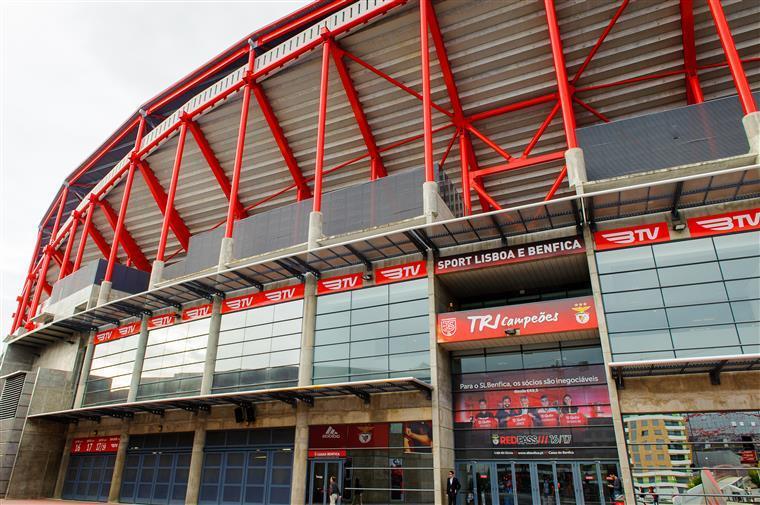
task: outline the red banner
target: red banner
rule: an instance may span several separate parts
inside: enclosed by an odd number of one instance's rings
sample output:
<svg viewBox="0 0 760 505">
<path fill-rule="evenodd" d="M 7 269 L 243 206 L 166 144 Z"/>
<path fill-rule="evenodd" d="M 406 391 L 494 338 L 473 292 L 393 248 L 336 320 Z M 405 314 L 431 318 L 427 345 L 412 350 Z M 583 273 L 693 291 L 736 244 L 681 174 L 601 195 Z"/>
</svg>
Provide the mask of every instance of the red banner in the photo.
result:
<svg viewBox="0 0 760 505">
<path fill-rule="evenodd" d="M 311 426 L 309 436 L 309 448 L 351 448 L 374 447 L 388 447 L 389 439 L 389 425 L 386 423 L 366 423 L 368 424 L 334 425 Z"/>
<path fill-rule="evenodd" d="M 207 317 L 210 317 L 212 312 L 212 304 L 206 304 L 183 310 L 181 317 L 183 321 L 190 321 Z"/>
<path fill-rule="evenodd" d="M 437 274 L 523 262 L 571 254 L 581 253 L 585 251 L 585 246 L 581 236 L 557 239 L 530 244 L 518 245 L 492 250 L 476 252 L 441 258 L 436 261 L 435 272 Z"/>
<path fill-rule="evenodd" d="M 175 313 L 171 313 L 167 314 L 161 315 L 151 317 L 148 321 L 148 329 L 150 330 L 172 325 L 176 322 L 177 316 Z"/>
<path fill-rule="evenodd" d="M 71 450 L 71 454 L 102 453 L 115 453 L 118 449 L 120 441 L 120 436 L 116 436 L 81 438 L 77 438 L 72 441 Z"/>
<path fill-rule="evenodd" d="M 341 450 L 330 449 L 326 450 L 308 450 L 308 458 L 346 458 L 346 450 Z"/>
<path fill-rule="evenodd" d="M 304 294 L 304 284 L 298 284 L 281 288 L 259 292 L 248 295 L 227 299 L 222 304 L 222 313 L 226 313 L 250 309 L 252 308 L 291 301 L 303 298 Z"/>
<path fill-rule="evenodd" d="M 660 223 L 655 223 L 595 232 L 594 237 L 595 244 L 598 251 L 643 245 L 670 241 L 669 229 L 667 223 L 662 222 Z"/>
<path fill-rule="evenodd" d="M 687 220 L 688 227 L 692 238 L 756 230 L 760 229 L 760 208 L 746 210 L 714 215 L 691 218 Z"/>
<path fill-rule="evenodd" d="M 134 322 L 117 328 L 111 329 L 96 333 L 93 342 L 96 345 L 134 335 L 139 333 L 141 324 L 138 320 Z"/>
<path fill-rule="evenodd" d="M 438 314 L 437 339 L 439 343 L 446 343 L 498 338 L 520 335 L 535 335 L 539 334 L 583 330 L 597 328 L 598 324 L 592 296 L 587 296 L 496 308 Z"/>
<path fill-rule="evenodd" d="M 353 274 L 343 275 L 319 280 L 317 284 L 317 294 L 320 295 L 341 292 L 356 289 L 363 287 L 363 273 L 355 273 Z"/>
<path fill-rule="evenodd" d="M 374 270 L 375 284 L 379 285 L 399 282 L 428 276 L 427 275 L 426 264 L 425 260 L 411 263 L 382 268 L 377 268 Z"/>
</svg>

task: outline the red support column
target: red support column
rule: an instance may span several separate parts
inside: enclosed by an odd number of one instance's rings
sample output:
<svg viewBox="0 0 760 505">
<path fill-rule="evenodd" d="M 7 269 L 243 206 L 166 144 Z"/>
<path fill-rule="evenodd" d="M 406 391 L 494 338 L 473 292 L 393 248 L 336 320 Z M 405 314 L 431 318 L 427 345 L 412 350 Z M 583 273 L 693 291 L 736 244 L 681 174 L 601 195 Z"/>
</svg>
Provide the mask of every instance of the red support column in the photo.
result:
<svg viewBox="0 0 760 505">
<path fill-rule="evenodd" d="M 180 129 L 169 190 L 166 200 L 164 214 L 156 258 L 157 261 L 163 261 L 165 252 L 170 223 L 173 218 L 174 208 L 174 202 L 182 160 L 187 130 L 187 121 L 183 121 Z M 187 251 L 187 245 L 183 246 Z"/>
<path fill-rule="evenodd" d="M 717 32 L 727 60 L 738 94 L 745 115 L 757 111 L 757 108 L 739 56 L 727 21 L 720 0 L 708 0 L 708 4 L 714 20 Z"/>
<path fill-rule="evenodd" d="M 78 211 L 74 210 L 72 213 L 72 223 L 67 243 L 62 262 L 63 266 L 60 271 L 58 280 L 60 280 L 67 276 L 70 272 L 68 271 L 69 262 L 75 239 L 77 230 L 81 216 Z"/>
<path fill-rule="evenodd" d="M 240 121 L 235 155 L 233 169 L 233 177 L 231 185 L 229 201 L 225 232 L 225 238 L 232 238 L 236 211 L 239 204 L 238 192 L 242 165 L 242 161 L 251 95 L 251 76 L 255 59 L 255 53 L 253 47 L 249 47 L 249 59 L 248 72 L 244 79 L 246 79 L 246 83 L 243 88 L 243 94 Z"/>
<path fill-rule="evenodd" d="M 123 225 L 119 245 L 122 246 L 127 256 L 127 260 L 130 264 L 144 271 L 150 271 L 151 267 L 150 263 L 129 231 L 125 224 Z M 119 212 L 118 214 L 106 199 L 97 201 L 114 233 L 118 227 Z M 100 249 L 105 250 L 99 243 L 102 237 L 93 225 L 91 229 L 91 234 L 94 240 Z M 112 249 L 106 245 L 109 254 L 105 257 L 110 257 Z"/>
<path fill-rule="evenodd" d="M 93 216 L 95 202 L 91 199 L 85 212 L 86 215 L 82 235 L 80 239 L 74 264 L 72 269 L 72 273 L 76 271 L 80 268 L 86 244 L 87 238 L 90 232 L 92 225 L 92 214 Z"/>
<path fill-rule="evenodd" d="M 24 322 L 25 310 L 29 301 L 29 297 L 33 280 L 32 273 L 37 257 L 42 238 L 42 229 L 41 226 L 38 232 L 30 262 L 26 278 L 20 299 L 18 300 L 19 304 L 15 315 L 11 333 L 14 333 Z"/>
<path fill-rule="evenodd" d="M 460 132 L 459 143 L 459 147 L 461 170 L 461 174 L 464 210 L 464 215 L 471 215 L 472 211 L 470 176 L 468 161 L 469 156 L 468 151 L 469 146 L 467 137 L 468 133 L 465 129 Z"/>
<path fill-rule="evenodd" d="M 329 33 L 324 27 L 322 32 L 323 42 L 323 48 L 321 72 L 320 87 L 320 96 L 318 113 L 317 140 L 315 166 L 313 212 L 321 212 L 322 191 L 324 156 L 325 133 L 327 109 L 327 98 L 329 78 L 329 63 L 331 47 L 331 40 L 329 37 Z"/>
<path fill-rule="evenodd" d="M 429 50 L 428 29 L 428 17 L 430 6 L 430 0 L 420 0 L 420 39 L 422 82 L 423 110 L 423 117 L 425 178 L 426 182 L 434 182 L 435 178 L 434 173 L 433 144 L 432 121 L 432 113 L 431 109 L 432 99 L 431 94 Z"/>
<path fill-rule="evenodd" d="M 578 147 L 575 131 L 576 126 L 572 103 L 572 93 L 568 82 L 557 15 L 555 9 L 554 0 L 544 0 L 555 71 L 558 88 L 559 99 L 563 118 L 563 124 L 568 148 L 574 148 Z"/>
<path fill-rule="evenodd" d="M 680 0 L 680 6 L 684 67 L 686 72 L 685 79 L 687 95 L 687 101 L 689 104 L 702 103 L 704 98 L 697 73 L 696 56 L 693 5 L 693 0 Z"/>
<path fill-rule="evenodd" d="M 162 214 L 166 218 L 165 212 L 168 198 L 160 182 L 147 162 L 143 160 L 138 160 L 137 166 L 146 184 Z M 172 211 L 169 221 L 169 226 L 174 233 L 183 249 L 187 251 L 189 244 L 190 234 L 189 230 L 177 211 L 173 207 L 172 201 Z M 180 138 L 183 133 L 180 132 Z M 184 137 L 182 141 L 184 144 Z"/>
</svg>

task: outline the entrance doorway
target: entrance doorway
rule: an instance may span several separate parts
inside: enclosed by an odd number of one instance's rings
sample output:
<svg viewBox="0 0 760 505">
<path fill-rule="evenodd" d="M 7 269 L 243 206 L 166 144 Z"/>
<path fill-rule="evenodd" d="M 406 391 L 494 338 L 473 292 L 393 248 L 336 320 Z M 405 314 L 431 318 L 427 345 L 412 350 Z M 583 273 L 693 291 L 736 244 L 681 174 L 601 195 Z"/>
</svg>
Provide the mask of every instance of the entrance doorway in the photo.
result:
<svg viewBox="0 0 760 505">
<path fill-rule="evenodd" d="M 543 461 L 514 462 L 498 461 L 458 461 L 457 466 L 457 475 L 463 486 L 460 501 L 465 505 L 600 505 L 612 503 L 605 479 L 609 472 L 613 471 L 619 476 L 618 464 L 613 462 Z"/>
<path fill-rule="evenodd" d="M 314 459 L 309 461 L 309 476 L 308 487 L 309 505 L 330 505 L 330 500 L 328 493 L 329 477 L 334 476 L 342 495 L 345 495 L 344 482 L 345 460 L 341 459 L 324 460 Z"/>
</svg>

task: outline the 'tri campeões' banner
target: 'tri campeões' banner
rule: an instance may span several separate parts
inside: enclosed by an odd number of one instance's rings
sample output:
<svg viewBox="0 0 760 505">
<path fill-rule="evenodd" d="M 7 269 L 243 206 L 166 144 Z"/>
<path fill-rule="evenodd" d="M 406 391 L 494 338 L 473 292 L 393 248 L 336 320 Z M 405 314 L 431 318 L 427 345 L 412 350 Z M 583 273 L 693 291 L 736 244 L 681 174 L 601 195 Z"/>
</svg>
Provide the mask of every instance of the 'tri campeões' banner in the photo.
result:
<svg viewBox="0 0 760 505">
<path fill-rule="evenodd" d="M 437 324 L 437 339 L 439 343 L 449 343 L 483 339 L 502 338 L 514 335 L 531 335 L 592 329 L 598 327 L 597 317 L 592 296 L 586 296 L 526 304 L 439 314 Z"/>
</svg>

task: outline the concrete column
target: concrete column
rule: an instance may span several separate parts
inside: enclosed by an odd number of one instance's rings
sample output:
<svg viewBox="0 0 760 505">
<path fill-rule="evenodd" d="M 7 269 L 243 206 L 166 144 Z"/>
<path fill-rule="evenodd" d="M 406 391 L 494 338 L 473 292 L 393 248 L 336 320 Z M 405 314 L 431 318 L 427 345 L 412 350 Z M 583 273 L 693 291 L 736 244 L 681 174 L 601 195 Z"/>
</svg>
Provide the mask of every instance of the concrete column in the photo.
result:
<svg viewBox="0 0 760 505">
<path fill-rule="evenodd" d="M 565 151 L 565 155 L 567 170 L 567 174 L 569 185 L 577 189 L 582 189 L 582 185 L 588 181 L 583 151 L 581 148 L 571 148 Z"/>
<path fill-rule="evenodd" d="M 744 116 L 742 120 L 747 137 L 750 149 L 750 152 L 760 156 L 760 111 L 756 112 L 752 112 Z"/>
<path fill-rule="evenodd" d="M 320 246 L 319 242 L 323 237 L 323 213 L 316 211 L 312 211 L 309 216 L 308 241 L 308 249 L 315 249 Z"/>
<path fill-rule="evenodd" d="M 118 503 L 120 496 L 120 490 L 122 482 L 122 478 L 125 464 L 129 439 L 129 432 L 130 420 L 123 420 L 120 439 L 115 459 L 108 499 L 108 503 Z"/>
<path fill-rule="evenodd" d="M 200 395 L 207 395 L 211 393 L 213 382 L 218 346 L 220 328 L 222 315 L 221 312 L 222 298 L 214 296 L 212 307 L 212 315 L 211 315 L 204 368 L 200 392 Z"/>
<path fill-rule="evenodd" d="M 148 325 L 149 315 L 143 315 L 141 321 L 140 332 L 138 337 L 138 341 L 129 390 L 127 400 L 128 402 L 132 402 L 136 401 L 140 380 L 143 368 L 143 363 L 145 356 L 148 338 Z"/>
<path fill-rule="evenodd" d="M 608 365 L 612 360 L 611 347 L 605 318 L 603 314 L 603 303 L 599 277 L 593 249 L 593 234 L 587 226 L 584 230 L 584 240 L 586 244 L 586 254 L 594 300 L 595 309 L 597 313 L 600 341 L 605 364 L 605 371 L 611 407 L 612 418 L 621 473 L 620 477 L 623 483 L 626 503 L 636 503 L 631 472 L 626 445 L 624 427 L 616 385 Z"/>
<path fill-rule="evenodd" d="M 435 221 L 438 216 L 439 210 L 438 206 L 439 204 L 438 183 L 431 181 L 423 182 L 423 212 L 427 223 L 431 223 Z"/>
<path fill-rule="evenodd" d="M 70 459 L 70 454 L 72 442 L 74 437 L 72 427 L 70 424 L 67 428 L 67 435 L 63 450 L 60 464 L 53 495 L 53 498 L 58 500 L 62 499 L 62 492 Z"/>
<path fill-rule="evenodd" d="M 223 237 L 221 243 L 219 260 L 218 265 L 218 269 L 222 270 L 226 269 L 227 264 L 231 262 L 233 258 L 233 238 Z"/>
<path fill-rule="evenodd" d="M 438 306 L 436 298 L 436 279 L 434 275 L 434 260 L 432 256 L 427 259 L 429 313 L 429 327 L 431 370 L 431 382 L 434 387 L 431 400 L 433 439 L 433 474 L 435 505 L 442 505 L 446 503 L 445 489 L 444 484 L 450 470 L 454 470 L 454 440 L 450 361 L 448 352 L 438 346 L 437 341 L 437 311 L 443 308 Z M 463 481 L 462 476 L 457 476 Z"/>
<path fill-rule="evenodd" d="M 100 306 L 108 302 L 112 288 L 112 281 L 102 281 L 100 288 L 98 293 L 97 306 Z"/>
<path fill-rule="evenodd" d="M 152 265 L 151 272 L 149 280 L 149 289 L 152 290 L 157 284 L 161 282 L 165 263 L 165 261 L 155 260 Z"/>
<path fill-rule="evenodd" d="M 291 486 L 291 505 L 303 505 L 306 501 L 306 494 L 307 492 L 306 483 L 308 468 L 309 417 L 309 407 L 303 403 L 299 402 L 296 407 L 296 420 L 294 444 Z"/>
<path fill-rule="evenodd" d="M 195 430 L 188 477 L 188 481 L 185 502 L 186 505 L 197 505 L 198 501 L 201 482 L 207 426 L 207 413 L 203 412 L 199 412 Z"/>
<path fill-rule="evenodd" d="M 313 357 L 315 336 L 317 299 L 316 292 L 317 280 L 312 274 L 307 274 L 305 279 L 304 296 L 304 300 L 301 345 L 298 380 L 299 387 L 308 386 L 312 384 L 313 370 Z"/>
<path fill-rule="evenodd" d="M 88 336 L 87 346 L 82 364 L 81 370 L 73 405 L 74 408 L 81 408 L 84 397 L 86 387 L 87 377 L 89 376 L 94 350 L 94 337 L 95 333 L 93 330 Z"/>
</svg>

